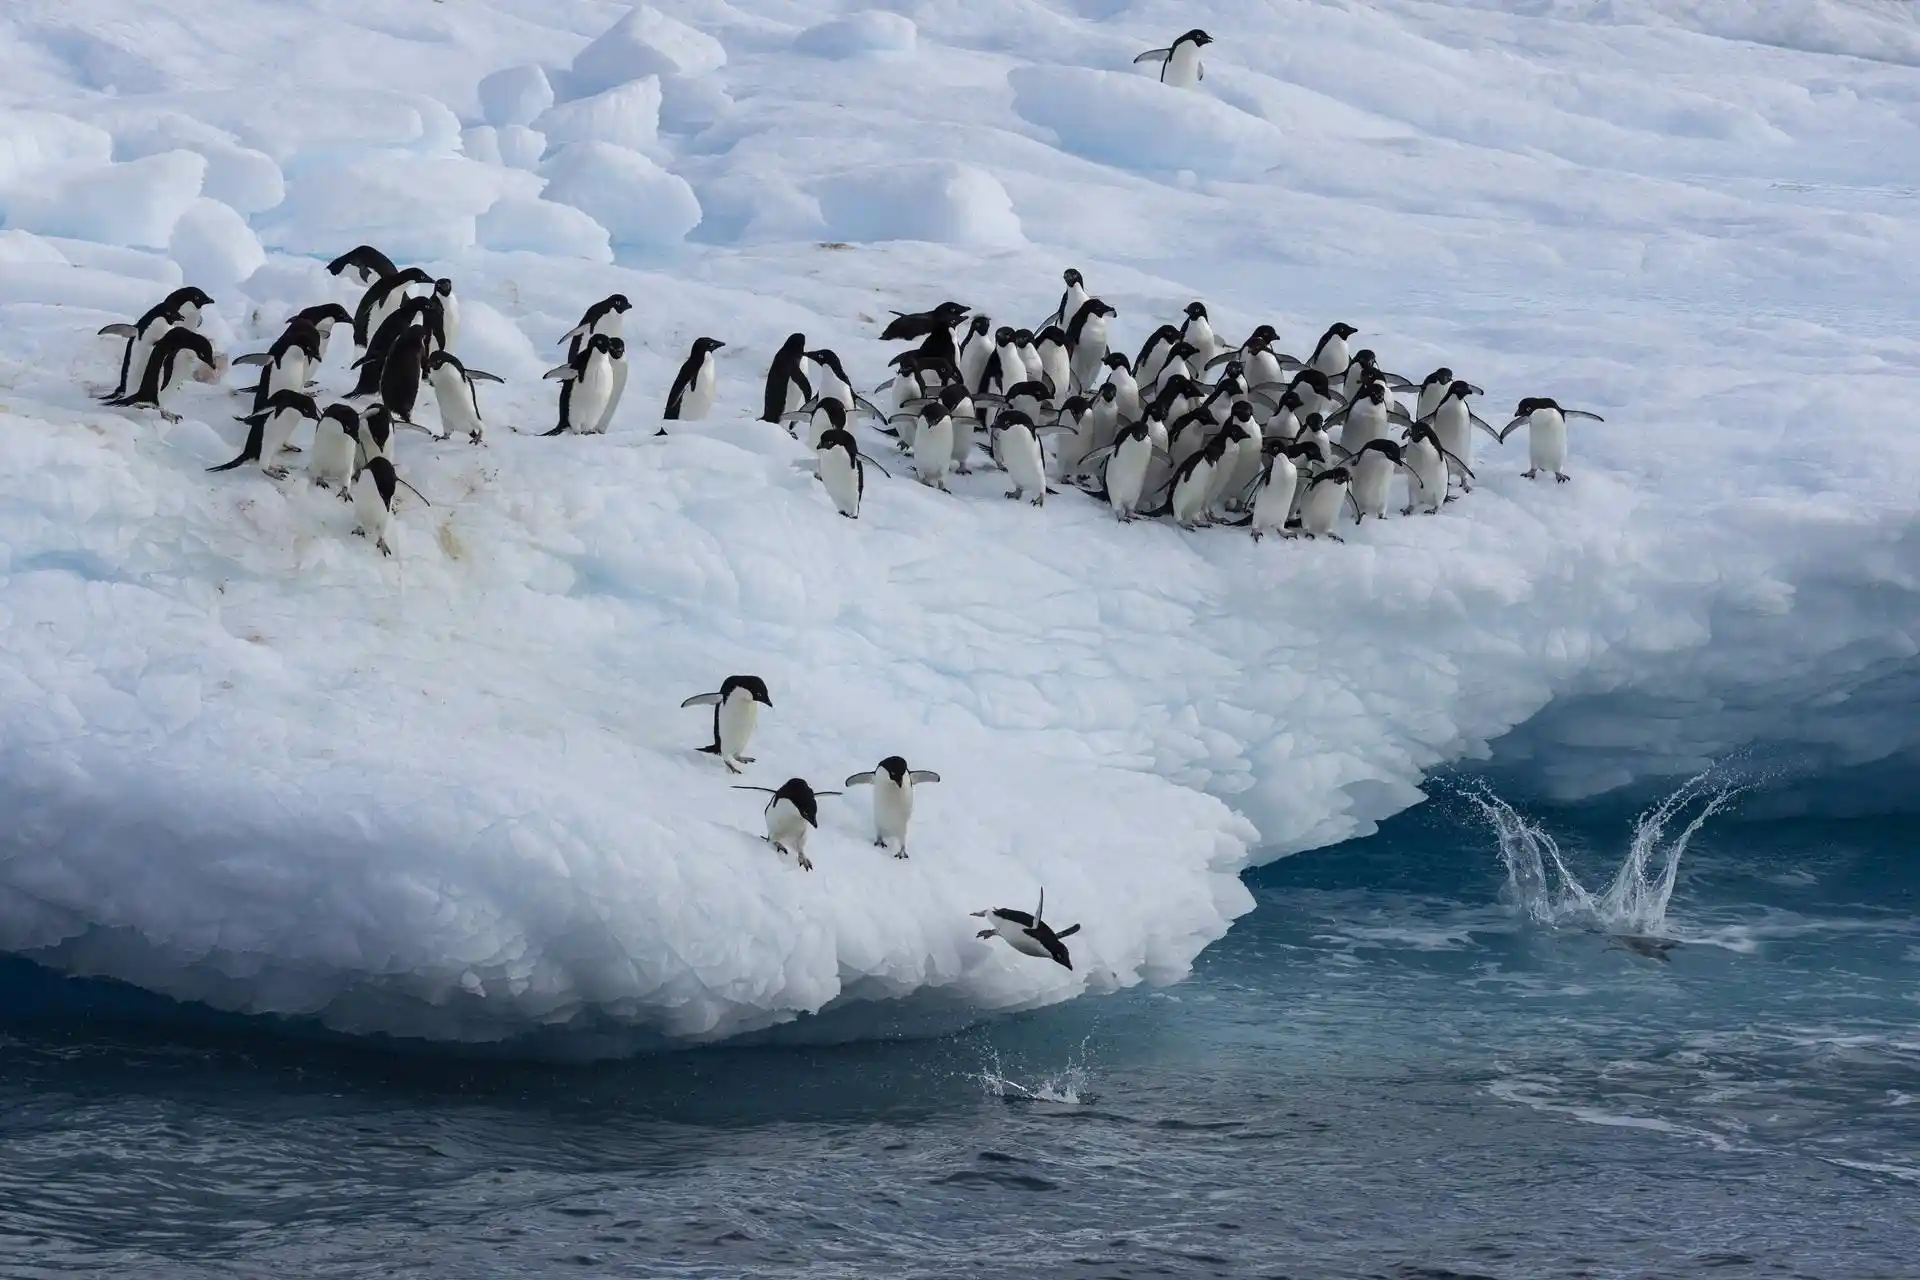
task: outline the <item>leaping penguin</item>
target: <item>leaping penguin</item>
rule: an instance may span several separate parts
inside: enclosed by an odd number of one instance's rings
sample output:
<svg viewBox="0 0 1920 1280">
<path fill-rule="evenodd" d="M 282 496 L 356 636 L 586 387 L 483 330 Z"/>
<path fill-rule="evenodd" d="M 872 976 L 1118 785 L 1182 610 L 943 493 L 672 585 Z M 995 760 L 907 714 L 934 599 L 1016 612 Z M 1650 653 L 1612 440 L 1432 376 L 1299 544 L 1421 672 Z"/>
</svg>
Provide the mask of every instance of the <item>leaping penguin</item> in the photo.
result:
<svg viewBox="0 0 1920 1280">
<path fill-rule="evenodd" d="M 1073 966 L 1064 940 L 1079 931 L 1081 927 L 1078 923 L 1056 931 L 1044 921 L 1044 888 L 1042 888 L 1035 912 L 1031 914 L 1016 909 L 996 908 L 970 913 L 974 916 L 988 919 L 989 927 L 978 932 L 976 936 L 981 939 L 1002 938 L 1019 953 L 1036 958 L 1049 959 L 1071 971 Z"/>
</svg>

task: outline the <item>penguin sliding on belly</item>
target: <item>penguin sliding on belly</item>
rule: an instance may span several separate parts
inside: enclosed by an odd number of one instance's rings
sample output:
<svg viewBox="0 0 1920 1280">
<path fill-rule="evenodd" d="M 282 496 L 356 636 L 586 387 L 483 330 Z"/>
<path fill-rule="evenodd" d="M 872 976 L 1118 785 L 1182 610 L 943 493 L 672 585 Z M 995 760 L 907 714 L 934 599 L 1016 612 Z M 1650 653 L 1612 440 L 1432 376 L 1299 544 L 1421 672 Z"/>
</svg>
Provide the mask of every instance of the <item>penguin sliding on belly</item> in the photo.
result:
<svg viewBox="0 0 1920 1280">
<path fill-rule="evenodd" d="M 682 708 L 709 705 L 714 707 L 713 743 L 699 749 L 703 753 L 717 755 L 731 773 L 742 773 L 740 765 L 754 763 L 754 758 L 743 755 L 757 724 L 757 706 L 772 706 L 766 684 L 761 678 L 751 675 L 734 675 L 726 678 L 717 692 L 696 695 L 681 703 Z"/>
<path fill-rule="evenodd" d="M 893 845 L 895 859 L 907 859 L 906 835 L 914 805 L 914 791 L 917 786 L 942 781 L 939 774 L 929 770 L 909 770 L 904 757 L 890 756 L 880 762 L 875 770 L 852 775 L 845 780 L 844 786 L 872 785 L 873 791 L 873 810 L 876 834 L 874 846 L 884 848 Z"/>
<path fill-rule="evenodd" d="M 809 831 L 818 827 L 817 797 L 842 795 L 839 791 L 815 792 L 805 780 L 797 777 L 789 780 L 776 790 L 757 786 L 736 785 L 734 789 L 764 792 L 772 796 L 765 809 L 766 840 L 782 853 L 792 853 L 803 870 L 811 871 L 814 865 L 804 852 Z"/>
</svg>

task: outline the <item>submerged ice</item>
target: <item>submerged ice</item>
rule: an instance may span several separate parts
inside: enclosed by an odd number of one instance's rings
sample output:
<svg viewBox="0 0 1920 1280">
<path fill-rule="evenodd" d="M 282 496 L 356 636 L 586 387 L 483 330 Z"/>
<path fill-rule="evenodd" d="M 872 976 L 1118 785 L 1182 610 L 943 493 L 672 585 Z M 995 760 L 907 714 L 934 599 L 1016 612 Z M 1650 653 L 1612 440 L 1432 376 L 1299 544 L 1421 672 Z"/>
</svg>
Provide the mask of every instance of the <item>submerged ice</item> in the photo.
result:
<svg viewBox="0 0 1920 1280">
<path fill-rule="evenodd" d="M 817 21 L 779 6 L 642 6 L 616 23 L 502 2 L 409 15 L 213 0 L 189 18 L 115 0 L 22 0 L 0 24 L 0 768 L 0 949 L 230 1009 L 313 1017 L 343 1030 L 493 1040 L 544 1027 L 606 1034 L 606 1045 L 718 1036 L 882 1001 L 907 1024 L 1178 976 L 1251 903 L 1236 874 L 1247 862 L 1338 841 L 1419 800 L 1427 770 L 1493 753 L 1535 787 L 1568 797 L 1677 774 L 1750 743 L 1809 774 L 1912 760 L 1916 445 L 1888 425 L 1920 352 L 1902 281 L 1916 243 L 1914 212 L 1885 188 L 1880 158 L 1912 147 L 1911 17 L 1821 0 L 1792 22 L 1753 8 L 1318 6 L 1089 18 L 1088 6 L 989 4 L 990 32 L 931 10 Z M 1605 415 L 1572 439 L 1571 485 L 1528 485 L 1524 446 L 1481 447 L 1473 501 L 1313 547 L 1132 525 L 1069 493 L 1037 510 L 996 500 L 998 476 L 942 496 L 906 480 L 870 482 L 858 525 L 838 519 L 778 428 L 755 422 L 760 372 L 789 331 L 842 352 L 857 383 L 878 381 L 886 315 L 950 296 L 1029 325 L 1054 305 L 1066 264 L 1115 305 L 1118 348 L 1198 296 L 1229 338 L 1270 321 L 1295 352 L 1338 317 L 1403 372 L 1450 363 L 1503 406 L 1542 393 Z M 460 282 L 463 358 L 508 380 L 485 391 L 487 447 L 403 438 L 404 473 L 435 503 L 401 510 L 391 564 L 352 544 L 347 507 L 249 472 L 209 482 L 239 443 L 227 392 L 192 386 L 175 427 L 94 408 L 113 355 L 93 334 L 184 282 L 217 292 L 204 329 L 222 352 L 262 351 L 293 309 L 352 295 L 315 261 L 365 240 Z M 677 702 L 739 670 L 773 687 L 752 782 L 835 781 L 896 753 L 942 773 L 916 810 L 911 860 L 874 851 L 865 801 L 823 800 L 812 877 L 770 856 L 755 797 L 732 792 Z M 587 302 L 629 293 L 632 379 L 608 438 L 549 441 L 553 345 Z M 977 940 L 968 911 L 1031 900 L 1041 886 L 1079 933 L 1073 972 Z M 713 419 L 654 438 L 666 386 L 695 335 L 727 340 Z M 1196 22 L 1212 33 L 1204 82 L 1175 92 L 1128 60 Z M 320 378 L 343 387 L 351 344 L 337 343 Z"/>
</svg>

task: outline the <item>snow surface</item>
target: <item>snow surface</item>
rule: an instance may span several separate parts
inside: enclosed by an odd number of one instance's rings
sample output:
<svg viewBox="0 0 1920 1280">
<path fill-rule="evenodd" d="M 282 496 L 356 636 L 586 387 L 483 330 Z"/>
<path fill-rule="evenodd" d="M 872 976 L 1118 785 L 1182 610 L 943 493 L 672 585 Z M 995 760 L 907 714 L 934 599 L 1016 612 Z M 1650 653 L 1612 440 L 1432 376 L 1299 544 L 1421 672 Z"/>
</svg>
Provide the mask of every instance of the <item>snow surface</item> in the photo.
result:
<svg viewBox="0 0 1920 1280">
<path fill-rule="evenodd" d="M 1176 978 L 1247 907 L 1244 865 L 1352 836 L 1418 799 L 1429 771 L 1493 751 L 1556 795 L 1587 795 L 1752 746 L 1805 771 L 1916 762 L 1920 444 L 1904 426 L 1920 356 L 1913 283 L 1920 32 L 1909 6 L 1868 0 L 1542 0 L 1532 3 L 945 0 L 830 17 L 798 0 L 677 0 L 635 10 L 597 0 L 212 0 L 178 11 L 128 0 L 14 0 L 0 26 L 0 852 L 0 949 L 231 1009 L 309 1016 L 341 1029 L 476 1041 L 562 1032 L 590 1052 L 737 1034 L 817 1013 L 907 1027 Z M 1228 335 L 1271 321 L 1296 353 L 1343 318 L 1401 374 L 1446 364 L 1489 389 L 1484 417 L 1541 393 L 1607 416 L 1575 428 L 1569 486 L 1524 482 L 1524 444 L 1478 449 L 1481 489 L 1440 516 L 1365 526 L 1339 547 L 1130 526 L 1070 493 L 1030 510 L 983 473 L 945 495 L 876 477 L 858 523 L 838 519 L 783 434 L 752 419 L 767 358 L 790 331 L 837 349 L 860 384 L 880 381 L 886 313 L 952 297 L 1029 326 L 1054 306 L 1068 264 L 1116 307 L 1122 348 L 1199 296 Z M 189 387 L 179 426 L 91 404 L 118 351 L 95 334 L 190 278 L 220 299 L 206 331 L 230 353 L 264 349 L 296 307 L 355 295 L 317 262 L 363 240 L 459 282 L 462 357 L 509 380 L 482 388 L 488 444 L 400 439 L 400 469 L 434 504 L 402 500 L 393 562 L 348 537 L 349 509 L 299 483 L 203 472 L 240 443 L 228 390 Z M 738 670 L 771 684 L 750 782 L 837 781 L 895 751 L 946 779 L 921 793 L 909 862 L 871 848 L 865 797 L 826 798 L 808 875 L 759 842 L 761 798 L 694 753 L 710 722 L 678 702 Z M 605 439 L 530 439 L 552 422 L 554 339 L 609 291 L 632 297 L 628 397 Z M 1028 903 L 1043 883 L 1056 921 L 1082 921 L 1072 972 L 975 940 L 971 909 Z M 653 436 L 672 374 L 698 334 L 727 340 L 715 418 Z M 1167 92 L 1129 60 L 1195 24 L 1215 34 L 1201 87 Z M 352 346 L 336 338 L 322 382 L 344 388 Z"/>
</svg>

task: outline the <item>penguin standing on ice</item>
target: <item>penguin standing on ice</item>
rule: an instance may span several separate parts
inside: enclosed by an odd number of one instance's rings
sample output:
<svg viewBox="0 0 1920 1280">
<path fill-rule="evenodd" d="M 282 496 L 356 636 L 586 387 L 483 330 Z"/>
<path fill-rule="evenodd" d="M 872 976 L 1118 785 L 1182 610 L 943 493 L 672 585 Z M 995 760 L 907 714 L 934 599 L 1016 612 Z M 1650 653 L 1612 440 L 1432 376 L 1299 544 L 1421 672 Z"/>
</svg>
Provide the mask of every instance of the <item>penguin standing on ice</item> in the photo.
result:
<svg viewBox="0 0 1920 1280">
<path fill-rule="evenodd" d="M 1214 41 L 1206 31 L 1196 28 L 1183 33 L 1170 47 L 1150 50 L 1135 57 L 1134 63 L 1153 62 L 1161 63 L 1159 77 L 1162 83 L 1176 88 L 1190 88 L 1204 79 L 1204 68 L 1201 58 L 1201 50 Z"/>
<path fill-rule="evenodd" d="M 971 320 L 968 329 L 957 350 L 955 359 L 959 380 L 969 393 L 978 393 L 981 389 L 987 363 L 996 348 L 991 338 L 991 319 L 984 315 L 974 315 Z"/>
<path fill-rule="evenodd" d="M 1211 326 L 1209 314 L 1205 303 L 1197 300 L 1190 303 L 1185 310 L 1186 320 L 1180 332 L 1183 340 L 1195 348 L 1197 365 L 1203 369 L 1214 359 L 1223 346 Z"/>
<path fill-rule="evenodd" d="M 1164 424 L 1152 419 L 1142 419 L 1128 425 L 1119 432 L 1113 444 L 1098 449 L 1083 460 L 1082 466 L 1090 466 L 1103 457 L 1107 458 L 1100 491 L 1088 491 L 1097 498 L 1107 501 L 1120 522 L 1133 522 L 1143 495 L 1146 478 L 1153 458 L 1158 453 L 1164 456 Z M 1155 438 L 1156 427 L 1160 434 Z"/>
<path fill-rule="evenodd" d="M 1267 533 L 1284 536 L 1287 523 L 1293 509 L 1299 474 L 1294 446 L 1275 441 L 1267 450 L 1263 468 L 1249 488 L 1247 496 L 1251 510 L 1246 522 L 1250 525 L 1252 538 L 1256 543 Z M 1303 454 L 1311 451 L 1301 448 Z"/>
<path fill-rule="evenodd" d="M 1008 410 L 999 414 L 994 421 L 994 451 L 1014 487 L 1004 495 L 1009 500 L 1025 498 L 1031 506 L 1043 506 L 1047 492 L 1044 455 L 1038 436 L 1049 428 L 1037 428 L 1029 414 L 1016 410 Z"/>
<path fill-rule="evenodd" d="M 412 425 L 412 416 L 427 369 L 430 335 L 426 329 L 418 326 L 406 329 L 394 343 L 382 365 L 379 390 L 382 405 L 399 421 Z"/>
<path fill-rule="evenodd" d="M 1334 467 L 1319 472 L 1310 479 L 1300 503 L 1301 530 L 1309 539 L 1328 538 L 1334 541 L 1344 541 L 1334 531 L 1343 508 L 1352 502 L 1351 473 L 1344 467 Z"/>
<path fill-rule="evenodd" d="M 296 316 L 266 353 L 245 355 L 235 360 L 236 365 L 260 365 L 259 381 L 253 389 L 254 399 L 250 414 L 263 413 L 272 396 L 282 391 L 305 391 L 311 381 L 311 374 L 318 360 L 320 349 L 320 336 L 316 325 Z"/>
<path fill-rule="evenodd" d="M 408 330 L 419 326 L 430 335 L 430 349 L 444 349 L 441 308 L 437 297 L 430 295 L 423 298 L 407 298 L 387 316 L 367 341 L 365 353 L 351 366 L 359 372 L 355 385 L 347 394 L 347 398 L 365 398 L 379 395 L 385 365 L 395 345 Z"/>
<path fill-rule="evenodd" d="M 168 422 L 178 423 L 182 418 L 164 407 L 162 397 L 201 370 L 217 371 L 218 365 L 210 343 L 207 338 L 191 329 L 177 324 L 160 335 L 149 352 L 141 379 L 134 389 L 106 401 L 115 407 L 153 408 Z"/>
<path fill-rule="evenodd" d="M 1066 329 L 1070 354 L 1071 369 L 1076 389 L 1090 391 L 1108 353 L 1108 328 L 1110 320 L 1118 314 L 1116 309 L 1097 298 L 1090 298 L 1073 316 Z"/>
<path fill-rule="evenodd" d="M 840 427 L 823 432 L 820 438 L 818 453 L 818 474 L 840 515 L 857 520 L 864 491 L 865 466 L 870 463 L 885 474 L 885 469 L 862 455 L 852 434 Z"/>
<path fill-rule="evenodd" d="M 920 420 L 914 432 L 912 450 L 916 474 L 922 483 L 945 492 L 950 492 L 947 477 L 953 466 L 953 439 L 955 424 L 953 416 L 941 400 L 936 399 L 924 405 L 919 412 Z"/>
<path fill-rule="evenodd" d="M 873 845 L 883 848 L 893 845 L 895 859 L 907 859 L 906 836 L 914 805 L 914 791 L 917 786 L 942 781 L 939 774 L 929 770 L 910 770 L 902 757 L 890 756 L 879 763 L 875 770 L 852 775 L 845 780 L 844 786 L 872 785 L 873 789 L 873 811 L 876 835 Z"/>
<path fill-rule="evenodd" d="M 484 426 L 477 399 L 476 381 L 504 382 L 499 376 L 483 371 L 466 368 L 457 357 L 446 351 L 436 351 L 427 360 L 427 377 L 436 399 L 443 437 L 457 431 L 465 432 L 473 444 L 480 444 L 483 438 Z"/>
<path fill-rule="evenodd" d="M 1373 439 L 1351 453 L 1345 465 L 1352 475 L 1351 491 L 1356 511 L 1356 523 L 1370 515 L 1378 519 L 1385 519 L 1393 479 L 1406 465 L 1400 444 L 1389 439 Z"/>
<path fill-rule="evenodd" d="M 350 270 L 357 282 L 365 286 L 397 274 L 397 268 L 389 257 L 373 246 L 362 244 L 328 263 L 325 269 L 337 278 Z"/>
<path fill-rule="evenodd" d="M 1416 422 L 1424 422 L 1432 427 L 1440 448 L 1450 456 L 1449 469 L 1461 479 L 1463 492 L 1471 492 L 1473 475 L 1470 468 L 1472 452 L 1472 431 L 1476 426 L 1498 441 L 1499 433 L 1472 412 L 1467 402 L 1467 396 L 1480 394 L 1479 389 L 1461 379 L 1449 382 L 1442 393 L 1433 398 L 1433 407 L 1425 414 L 1416 415 Z M 1421 404 L 1429 400 L 1429 389 L 1422 385 Z"/>
<path fill-rule="evenodd" d="M 461 319 L 459 301 L 454 292 L 453 282 L 447 278 L 441 278 L 434 281 L 433 294 L 439 300 L 442 317 L 441 342 L 442 349 L 450 350 L 458 344 Z"/>
<path fill-rule="evenodd" d="M 736 785 L 734 789 L 766 792 L 772 796 L 764 811 L 767 831 L 766 838 L 780 853 L 792 853 L 803 870 L 812 871 L 813 865 L 804 851 L 809 831 L 818 827 L 817 797 L 841 795 L 838 791 L 815 792 L 805 780 L 797 777 L 789 780 L 776 790 L 756 786 Z"/>
<path fill-rule="evenodd" d="M 543 434 L 549 437 L 569 432 L 576 434 L 598 434 L 604 408 L 612 389 L 614 363 L 625 356 L 624 340 L 596 332 L 588 338 L 573 361 L 548 371 L 544 378 L 561 380 L 558 425 Z"/>
<path fill-rule="evenodd" d="M 713 407 L 717 392 L 717 362 L 713 353 L 727 345 L 721 340 L 703 336 L 695 340 L 687 357 L 681 366 L 670 388 L 663 413 L 665 420 L 704 420 Z M 655 434 L 666 435 L 664 426 Z"/>
<path fill-rule="evenodd" d="M 572 362 L 589 339 L 596 334 L 603 334 L 610 338 L 623 338 L 623 316 L 632 308 L 629 300 L 624 294 L 614 293 L 587 308 L 578 324 L 561 336 L 557 341 L 568 344 L 567 362 Z"/>
<path fill-rule="evenodd" d="M 1084 279 L 1081 271 L 1070 267 L 1064 271 L 1062 277 L 1065 287 L 1058 306 L 1041 325 L 1043 329 L 1049 326 L 1063 326 L 1068 325 L 1090 296 L 1084 286 Z"/>
<path fill-rule="evenodd" d="M 393 418 L 385 406 L 376 405 L 369 408 L 360 418 L 355 439 L 356 443 L 354 469 L 355 479 L 376 456 L 393 461 L 395 444 Z"/>
<path fill-rule="evenodd" d="M 1313 352 L 1305 363 L 1305 367 L 1329 378 L 1344 374 L 1351 364 L 1348 342 L 1359 330 L 1342 322 L 1336 322 L 1322 335 Z"/>
<path fill-rule="evenodd" d="M 232 470 L 249 461 L 257 462 L 262 472 L 276 479 L 284 478 L 287 473 L 279 459 L 300 422 L 318 421 L 319 411 L 311 396 L 299 391 L 283 390 L 272 396 L 264 411 L 239 419 L 249 425 L 249 433 L 240 455 L 229 462 L 208 469 L 212 474 Z"/>
<path fill-rule="evenodd" d="M 354 314 L 354 337 L 357 346 L 365 348 L 390 316 L 408 299 L 405 289 L 414 284 L 433 284 L 433 278 L 416 266 L 382 277 L 371 284 L 362 296 Z"/>
<path fill-rule="evenodd" d="M 1424 503 L 1427 514 L 1437 514 L 1444 502 L 1454 500 L 1448 495 L 1449 475 L 1456 466 L 1469 484 L 1474 475 L 1459 458 L 1446 449 L 1434 427 L 1426 423 L 1413 423 L 1407 430 L 1401 452 L 1404 464 L 1415 485 L 1409 494 L 1409 503 L 1402 515 L 1413 515 Z"/>
<path fill-rule="evenodd" d="M 322 413 L 315 427 L 312 451 L 308 461 L 309 475 L 316 488 L 331 489 L 337 485 L 343 499 L 350 496 L 348 488 L 354 472 L 360 423 L 359 414 L 350 406 L 337 402 Z"/>
<path fill-rule="evenodd" d="M 976 936 L 982 940 L 999 936 L 1020 953 L 1034 958 L 1049 959 L 1070 971 L 1073 967 L 1064 939 L 1078 932 L 1081 927 L 1078 923 L 1057 931 L 1044 922 L 1044 889 L 1042 889 L 1036 911 L 1031 914 L 1016 909 L 996 908 L 970 913 L 989 920 L 989 927 L 978 932 Z"/>
<path fill-rule="evenodd" d="M 319 338 L 311 363 L 316 366 L 324 361 L 334 327 L 340 323 L 351 327 L 352 317 L 340 303 L 331 302 L 304 308 L 289 319 L 289 323 L 302 322 L 312 325 Z"/>
<path fill-rule="evenodd" d="M 397 476 L 392 461 L 382 455 L 370 459 L 352 486 L 352 500 L 357 523 L 354 534 L 370 539 L 385 558 L 393 554 L 387 538 L 391 522 L 392 505 L 397 485 Z"/>
<path fill-rule="evenodd" d="M 811 385 L 802 368 L 807 348 L 805 334 L 792 333 L 774 356 L 767 373 L 761 421 L 779 423 L 785 417 L 810 401 L 813 397 Z"/>
<path fill-rule="evenodd" d="M 733 675 L 726 678 L 717 692 L 696 695 L 683 702 L 681 708 L 710 705 L 714 707 L 714 742 L 699 749 L 703 753 L 717 755 L 731 773 L 741 773 L 741 765 L 753 763 L 755 758 L 743 755 L 757 724 L 757 706 L 772 706 L 766 684 L 760 677 L 749 675 Z"/>
<path fill-rule="evenodd" d="M 1586 411 L 1564 409 L 1551 398 L 1531 397 L 1520 400 L 1514 417 L 1498 434 L 1497 438 L 1502 442 L 1523 424 L 1528 426 L 1530 469 L 1523 473 L 1524 478 L 1535 479 L 1541 470 L 1551 471 L 1558 483 L 1566 483 L 1571 479 L 1563 470 L 1567 454 L 1567 420 L 1577 418 L 1599 422 L 1604 421 L 1600 416 Z"/>
<path fill-rule="evenodd" d="M 127 393 L 130 387 L 138 387 L 144 378 L 152 348 L 169 329 L 179 326 L 196 331 L 200 328 L 202 311 L 214 305 L 212 298 L 197 287 L 188 286 L 175 290 L 145 313 L 133 324 L 110 324 L 99 330 L 99 335 L 125 338 L 118 380 L 113 392 L 100 398 L 108 402 Z"/>
</svg>

